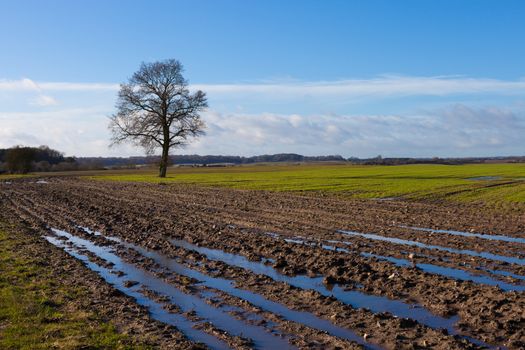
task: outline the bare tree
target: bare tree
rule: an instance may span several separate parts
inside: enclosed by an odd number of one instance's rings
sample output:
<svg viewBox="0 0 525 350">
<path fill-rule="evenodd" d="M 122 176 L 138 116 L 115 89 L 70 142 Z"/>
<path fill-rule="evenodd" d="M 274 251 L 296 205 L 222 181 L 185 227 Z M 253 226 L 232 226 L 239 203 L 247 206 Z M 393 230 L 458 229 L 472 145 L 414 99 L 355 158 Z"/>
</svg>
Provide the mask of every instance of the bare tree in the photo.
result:
<svg viewBox="0 0 525 350">
<path fill-rule="evenodd" d="M 151 154 L 157 149 L 162 149 L 160 165 L 159 177 L 165 177 L 168 165 L 170 148 L 184 146 L 192 139 L 204 134 L 205 125 L 199 114 L 207 108 L 207 99 L 205 93 L 200 90 L 192 93 L 188 90 L 188 83 L 182 75 L 183 68 L 180 62 L 172 59 L 151 63 L 143 63 L 138 71 L 134 73 L 127 83 L 121 84 L 117 102 L 117 113 L 110 117 L 110 129 L 112 133 L 112 140 L 114 144 L 130 141 L 136 145 L 144 147 L 147 153 Z"/>
</svg>

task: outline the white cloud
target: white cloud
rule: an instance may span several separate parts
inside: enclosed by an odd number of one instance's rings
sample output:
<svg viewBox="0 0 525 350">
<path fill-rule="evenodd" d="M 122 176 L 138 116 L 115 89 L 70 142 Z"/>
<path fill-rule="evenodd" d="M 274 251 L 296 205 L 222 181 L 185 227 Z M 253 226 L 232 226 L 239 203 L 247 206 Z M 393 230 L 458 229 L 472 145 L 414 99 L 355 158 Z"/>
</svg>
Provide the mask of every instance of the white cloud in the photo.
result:
<svg viewBox="0 0 525 350">
<path fill-rule="evenodd" d="M 200 89 L 212 95 L 270 95 L 275 97 L 332 95 L 337 96 L 396 96 L 419 95 L 431 95 L 440 96 L 452 94 L 487 93 L 522 93 L 525 89 L 525 80 L 504 80 L 480 78 L 472 78 L 452 76 L 419 77 L 387 75 L 369 79 L 353 79 L 330 81 L 306 82 L 298 81 L 223 84 L 195 84 L 190 87 L 194 89 Z M 85 83 L 63 82 L 36 82 L 30 79 L 25 78 L 18 80 L 0 80 L 0 90 L 21 91 L 116 91 L 120 88 L 118 83 Z"/>
<path fill-rule="evenodd" d="M 17 80 L 0 80 L 0 90 L 11 91 L 115 91 L 119 89 L 119 84 L 109 83 L 85 83 L 63 82 L 36 82 L 27 78 Z"/>
<path fill-rule="evenodd" d="M 419 115 L 313 115 L 307 116 L 271 114 L 267 113 L 257 115 L 209 113 L 206 117 L 208 125 L 208 135 L 182 152 L 212 153 L 249 155 L 269 153 L 292 152 L 311 155 L 339 154 L 346 156 L 370 157 L 379 154 L 386 156 L 460 156 L 522 154 L 525 144 L 522 137 L 525 133 L 525 115 L 498 108 L 472 108 L 462 105 L 454 105 L 449 107 Z"/>
<path fill-rule="evenodd" d="M 15 80 L 0 80 L 0 90 L 21 90 L 38 91 L 39 89 L 36 83 L 30 79 L 24 78 L 25 79 Z"/>
<path fill-rule="evenodd" d="M 51 96 L 45 95 L 40 95 L 33 99 L 32 104 L 39 106 L 45 107 L 46 106 L 50 106 L 57 105 L 58 103 L 56 99 Z"/>
<path fill-rule="evenodd" d="M 141 151 L 127 145 L 113 149 L 109 149 L 109 136 L 107 113 L 102 109 L 94 108 L 75 108 L 49 111 L 29 112 L 0 112 L 0 148 L 4 148 L 19 145 L 37 146 L 46 145 L 64 152 L 68 155 L 100 156 L 105 155 L 132 155 L 141 154 Z"/>
<path fill-rule="evenodd" d="M 251 155 L 269 153 L 292 152 L 309 155 L 341 154 L 346 157 L 351 156 L 368 157 L 380 154 L 384 156 L 462 156 L 524 154 L 525 111 L 517 112 L 495 107 L 474 108 L 463 105 L 452 105 L 448 107 L 415 115 L 346 115 L 332 114 L 310 115 L 262 113 L 252 114 L 208 112 L 203 116 L 208 126 L 207 134 L 183 150 L 175 150 L 176 153 Z M 110 155 L 132 155 L 143 154 L 143 150 L 127 145 L 116 148 L 108 148 L 110 135 L 107 129 L 107 112 L 96 108 L 78 108 L 53 111 L 0 113 L 0 147 L 7 147 L 19 144 L 38 146 L 44 144 L 63 151 L 70 155 L 85 156 Z"/>
<path fill-rule="evenodd" d="M 192 85 L 208 92 L 214 109 L 204 114 L 208 125 L 208 134 L 178 153 L 253 155 L 267 153 L 292 152 L 311 155 L 336 154 L 365 157 L 381 154 L 385 156 L 456 156 L 522 154 L 525 149 L 525 105 L 514 96 L 494 101 L 501 105 L 513 105 L 513 110 L 499 107 L 472 107 L 472 103 L 454 104 L 448 102 L 458 100 L 457 96 L 439 100 L 439 104 L 449 103 L 447 107 L 429 109 L 418 112 L 394 111 L 391 102 L 379 101 L 383 97 L 460 94 L 472 93 L 473 101 L 480 100 L 480 93 L 490 93 L 488 97 L 525 92 L 525 80 L 512 81 L 455 77 L 406 77 L 384 76 L 366 80 L 349 80 L 329 82 L 266 82 L 254 84 Z M 71 155 L 141 155 L 143 151 L 128 145 L 110 149 L 106 115 L 112 114 L 117 84 L 44 82 L 23 79 L 19 80 L 0 80 L 0 148 L 20 144 L 37 145 L 45 144 Z M 382 104 L 389 113 L 379 114 L 350 112 L 354 106 L 339 108 L 337 104 L 346 102 L 352 98 L 361 102 L 368 95 L 372 98 L 359 108 L 366 111 Z M 419 106 L 418 97 L 408 101 L 408 105 Z M 322 108 L 314 108 L 313 99 L 321 103 Z M 246 105 L 251 103 L 250 108 L 235 107 L 241 103 Z"/>
<path fill-rule="evenodd" d="M 111 83 L 81 83 L 59 82 L 42 82 L 37 85 L 43 90 L 50 91 L 48 90 L 65 91 L 117 91 L 119 88 L 119 84 Z"/>
<path fill-rule="evenodd" d="M 427 95 L 440 96 L 452 94 L 487 93 L 516 93 L 525 91 L 525 80 L 518 80 L 514 81 L 478 78 L 452 77 L 417 77 L 395 76 L 383 76 L 378 78 L 366 79 L 359 79 L 318 82 L 295 82 L 251 84 L 197 84 L 192 87 L 213 94 L 229 95 L 262 94 L 278 97 L 301 96 L 347 96 L 351 97 L 370 96 L 394 96 Z"/>
</svg>

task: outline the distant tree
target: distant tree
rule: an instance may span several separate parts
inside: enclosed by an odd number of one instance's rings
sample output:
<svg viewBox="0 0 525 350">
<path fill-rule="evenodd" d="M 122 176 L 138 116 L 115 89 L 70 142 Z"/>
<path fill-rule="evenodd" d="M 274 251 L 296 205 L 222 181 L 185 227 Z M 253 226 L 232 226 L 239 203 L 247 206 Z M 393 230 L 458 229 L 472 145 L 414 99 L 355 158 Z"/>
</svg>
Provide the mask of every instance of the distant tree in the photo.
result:
<svg viewBox="0 0 525 350">
<path fill-rule="evenodd" d="M 64 161 L 64 155 L 62 152 L 52 149 L 45 145 L 43 145 L 35 149 L 36 154 L 36 158 L 35 161 L 46 161 L 50 163 L 51 164 L 56 164 L 61 162 Z"/>
<path fill-rule="evenodd" d="M 67 160 L 62 153 L 47 146 L 41 146 L 37 148 L 33 147 L 18 146 L 8 149 L 0 150 L 0 163 L 2 160 L 6 163 L 2 166 L 6 171 L 13 173 L 26 173 L 30 171 L 48 171 L 53 170 L 53 166 L 63 162 Z M 71 158 L 73 163 L 76 161 L 72 158 Z"/>
<path fill-rule="evenodd" d="M 47 161 L 43 160 L 45 161 L 41 161 L 35 162 L 32 164 L 32 168 L 34 171 L 41 172 L 46 172 L 51 170 L 51 164 Z"/>
<path fill-rule="evenodd" d="M 112 133 L 112 140 L 114 144 L 129 141 L 144 148 L 147 154 L 151 154 L 157 149 L 161 149 L 159 177 L 165 177 L 169 160 L 169 152 L 172 147 L 180 147 L 186 144 L 193 138 L 204 134 L 205 125 L 200 116 L 201 112 L 207 108 L 207 99 L 205 93 L 201 91 L 190 93 L 187 82 L 182 75 L 183 67 L 179 61 L 172 59 L 151 63 L 143 63 L 138 71 L 134 73 L 127 83 L 121 84 L 117 104 L 117 113 L 110 117 L 110 129 Z"/>
<path fill-rule="evenodd" d="M 4 157 L 5 157 L 6 167 L 9 172 L 14 173 L 19 173 L 24 174 L 29 172 L 32 168 L 32 164 L 36 158 L 37 150 L 34 148 L 17 146 L 7 150 Z"/>
</svg>

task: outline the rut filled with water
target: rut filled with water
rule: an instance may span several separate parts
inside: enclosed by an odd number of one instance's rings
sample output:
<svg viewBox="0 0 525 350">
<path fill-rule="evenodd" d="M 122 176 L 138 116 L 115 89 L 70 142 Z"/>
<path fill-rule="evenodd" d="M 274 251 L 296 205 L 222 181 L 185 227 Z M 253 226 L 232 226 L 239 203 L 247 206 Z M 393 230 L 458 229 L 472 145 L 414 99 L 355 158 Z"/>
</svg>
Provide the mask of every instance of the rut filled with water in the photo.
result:
<svg viewBox="0 0 525 350">
<path fill-rule="evenodd" d="M 288 276 L 281 273 L 276 269 L 263 263 L 250 261 L 244 256 L 225 252 L 221 250 L 208 248 L 195 245 L 183 240 L 171 240 L 170 242 L 174 245 L 185 249 L 192 250 L 204 255 L 209 259 L 219 261 L 248 270 L 254 273 L 264 275 L 271 278 L 276 281 L 286 283 L 297 288 L 314 290 L 327 297 L 333 297 L 345 304 L 349 305 L 355 308 L 366 308 L 375 313 L 388 312 L 398 317 L 412 319 L 432 328 L 445 329 L 451 334 L 460 335 L 453 325 L 459 320 L 458 316 L 446 318 L 435 315 L 426 309 L 418 305 L 408 304 L 399 300 L 393 300 L 383 297 L 367 294 L 353 290 L 346 290 L 342 287 L 338 285 L 332 286 L 327 286 L 323 284 L 323 277 L 310 277 L 302 275 L 292 276 Z M 483 346 L 490 347 L 479 340 L 466 336 L 462 336 L 471 342 Z"/>
<path fill-rule="evenodd" d="M 399 226 L 405 228 L 412 229 L 410 230 L 429 232 L 436 233 L 440 233 L 453 235 L 467 237 L 472 237 L 484 239 L 489 240 L 500 241 L 512 243 L 518 243 L 525 244 L 525 238 L 514 237 L 503 235 L 494 235 L 478 233 L 474 233 L 461 231 L 451 230 L 435 229 L 418 227 L 408 226 Z"/>
<path fill-rule="evenodd" d="M 525 291 L 525 285 L 513 284 L 483 275 L 477 275 L 464 270 L 427 263 L 418 263 L 405 259 L 369 253 L 361 252 L 360 255 L 367 258 L 373 258 L 390 262 L 400 267 L 414 267 L 426 272 L 458 280 L 469 281 L 473 282 L 477 284 L 482 284 L 492 286 L 497 286 L 505 291 Z M 286 243 L 299 244 L 320 247 L 325 250 L 342 252 L 347 253 L 351 252 L 347 249 L 325 244 L 306 241 L 304 237 L 296 237 L 292 238 L 282 238 Z M 515 274 L 505 271 L 487 269 L 486 271 L 496 275 L 507 276 L 519 279 L 525 280 L 525 276 Z M 334 240 L 326 240 L 326 242 L 334 244 L 340 244 L 351 245 L 350 242 Z M 274 234 L 274 238 L 279 239 L 281 235 Z"/>
<path fill-rule="evenodd" d="M 168 312 L 165 310 L 163 305 L 145 296 L 139 292 L 140 286 L 125 287 L 129 276 L 119 276 L 112 270 L 90 261 L 87 256 L 78 252 L 80 247 L 66 244 L 66 242 L 73 243 L 70 240 L 64 241 L 52 236 L 46 236 L 45 239 L 52 244 L 62 249 L 75 258 L 81 261 L 91 270 L 97 273 L 108 283 L 121 292 L 133 298 L 136 303 L 146 308 L 149 312 L 152 318 L 159 321 L 176 327 L 186 335 L 189 339 L 199 343 L 202 343 L 212 349 L 222 350 L 231 348 L 225 342 L 193 327 L 197 324 L 189 320 L 182 315 Z M 128 271 L 132 271 L 133 267 L 129 267 Z"/>
<path fill-rule="evenodd" d="M 227 313 L 207 304 L 205 300 L 192 294 L 187 294 L 170 284 L 150 273 L 124 261 L 112 252 L 112 247 L 96 245 L 90 241 L 60 230 L 52 229 L 55 235 L 66 238 L 74 247 L 69 249 L 64 245 L 60 246 L 72 255 L 86 263 L 87 257 L 80 252 L 86 250 L 113 265 L 112 270 L 124 272 L 126 276 L 118 277 L 108 269 L 91 262 L 87 266 L 98 273 L 109 283 L 113 284 L 121 291 L 135 298 L 139 304 L 148 307 L 153 317 L 163 322 L 173 316 L 169 312 L 161 310 L 156 302 L 138 293 L 138 288 L 145 287 L 152 291 L 169 297 L 171 303 L 175 304 L 184 312 L 194 312 L 198 317 L 210 322 L 219 329 L 226 331 L 231 335 L 251 339 L 255 348 L 264 349 L 289 349 L 294 348 L 287 340 L 271 334 L 262 328 L 245 323 L 236 319 Z M 225 348 L 219 339 L 210 342 L 209 335 L 205 336 L 200 332 L 192 331 L 195 324 L 182 318 L 180 314 L 175 321 L 181 321 L 180 326 L 178 322 L 170 323 L 183 331 L 190 339 L 204 343 L 213 348 Z M 130 280 L 138 282 L 136 288 L 126 288 L 125 281 Z M 56 244 L 58 240 L 46 237 L 51 243 Z"/>
<path fill-rule="evenodd" d="M 510 264 L 525 265 L 525 259 L 521 258 L 494 254 L 485 252 L 478 252 L 470 250 L 457 249 L 448 247 L 427 244 L 415 241 L 402 239 L 394 237 L 383 236 L 375 234 L 363 233 L 352 231 L 338 230 L 337 232 L 344 235 L 362 237 L 367 239 L 388 242 L 396 244 L 419 247 L 419 248 L 440 250 L 456 254 L 460 254 L 483 258 L 491 260 L 504 262 Z"/>
<path fill-rule="evenodd" d="M 380 349 L 380 347 L 365 341 L 350 330 L 336 326 L 330 322 L 317 317 L 311 313 L 292 310 L 281 304 L 268 300 L 261 295 L 253 292 L 234 287 L 234 281 L 228 279 L 210 276 L 193 269 L 189 268 L 173 259 L 162 254 L 113 237 L 105 236 L 98 232 L 82 227 L 80 227 L 89 233 L 105 237 L 105 238 L 123 245 L 126 248 L 135 250 L 143 256 L 151 259 L 158 264 L 180 275 L 198 280 L 200 285 L 222 291 L 228 294 L 245 300 L 256 306 L 268 311 L 276 314 L 288 320 L 302 324 L 340 338 L 356 342 L 370 349 Z"/>
</svg>

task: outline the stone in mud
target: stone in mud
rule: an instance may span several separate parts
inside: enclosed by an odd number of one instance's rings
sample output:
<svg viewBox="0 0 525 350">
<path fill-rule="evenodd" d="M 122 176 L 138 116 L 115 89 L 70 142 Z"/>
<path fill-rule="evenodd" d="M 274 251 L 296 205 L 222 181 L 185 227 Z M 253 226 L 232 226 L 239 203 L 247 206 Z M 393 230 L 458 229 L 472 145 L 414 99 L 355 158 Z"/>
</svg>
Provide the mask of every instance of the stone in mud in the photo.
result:
<svg viewBox="0 0 525 350">
<path fill-rule="evenodd" d="M 283 268 L 288 265 L 287 261 L 283 258 L 281 257 L 277 259 L 273 265 L 273 267 L 279 269 L 279 268 Z"/>
<path fill-rule="evenodd" d="M 139 284 L 139 282 L 130 280 L 124 282 L 124 287 L 129 288 L 130 288 L 138 284 Z"/>
<path fill-rule="evenodd" d="M 331 262 L 331 266 L 336 267 L 337 267 L 345 265 L 345 259 L 340 257 L 340 258 L 333 259 Z"/>
<path fill-rule="evenodd" d="M 167 304 L 162 308 L 165 310 L 171 313 L 178 313 L 180 312 L 180 308 L 173 304 Z"/>
<path fill-rule="evenodd" d="M 393 279 L 398 275 L 396 273 L 392 273 L 392 274 L 388 276 L 388 279 Z"/>
<path fill-rule="evenodd" d="M 403 328 L 413 328 L 417 326 L 417 321 L 411 319 L 405 318 L 401 318 L 400 321 L 400 327 Z"/>
<path fill-rule="evenodd" d="M 329 276 L 325 276 L 323 280 L 323 283 L 327 285 L 333 285 L 338 283 L 339 279 L 336 277 L 332 275 L 327 275 Z"/>
</svg>

